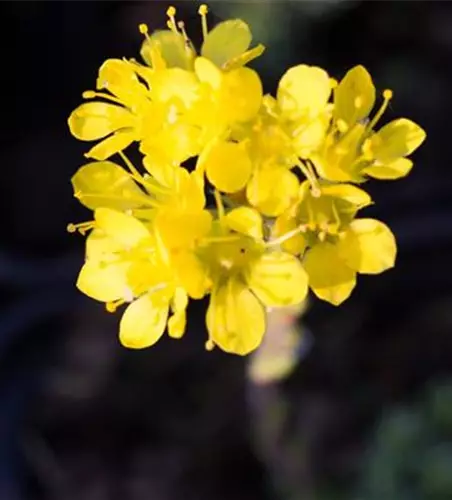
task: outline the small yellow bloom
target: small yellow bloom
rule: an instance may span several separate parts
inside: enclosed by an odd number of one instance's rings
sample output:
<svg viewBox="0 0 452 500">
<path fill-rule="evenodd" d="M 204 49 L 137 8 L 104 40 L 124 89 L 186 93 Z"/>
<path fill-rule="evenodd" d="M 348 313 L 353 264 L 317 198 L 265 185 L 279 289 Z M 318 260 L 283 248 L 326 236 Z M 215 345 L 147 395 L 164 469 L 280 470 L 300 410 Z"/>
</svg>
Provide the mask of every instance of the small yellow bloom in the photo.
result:
<svg viewBox="0 0 452 500">
<path fill-rule="evenodd" d="M 363 66 L 357 66 L 348 72 L 335 89 L 334 94 L 334 102 L 333 121 L 322 145 L 310 157 L 319 175 L 325 179 L 342 182 L 363 182 L 368 176 L 380 179 L 396 179 L 407 175 L 412 167 L 412 161 L 405 158 L 421 145 L 426 135 L 422 128 L 410 120 L 403 118 L 392 121 L 375 133 L 374 128 L 386 110 L 393 95 L 391 90 L 383 91 L 383 103 L 372 119 L 368 118 L 375 104 L 375 89 L 370 75 Z"/>
<path fill-rule="evenodd" d="M 139 121 L 136 112 L 148 106 L 148 89 L 138 79 L 132 65 L 124 61 L 112 59 L 106 61 L 100 69 L 96 85 L 99 90 L 106 89 L 109 93 L 89 91 L 84 93 L 84 97 L 88 98 L 99 97 L 106 99 L 112 102 L 93 101 L 83 104 L 74 110 L 68 120 L 70 131 L 76 138 L 85 141 L 103 140 L 89 151 L 85 156 L 99 160 L 105 160 L 115 153 L 126 148 L 134 141 L 139 139 L 138 129 Z"/>
<path fill-rule="evenodd" d="M 395 238 L 387 226 L 380 222 L 372 219 L 355 219 L 358 210 L 372 203 L 367 193 L 351 184 L 321 186 L 321 195 L 315 198 L 310 191 L 307 181 L 301 187 L 300 199 L 297 205 L 278 219 L 275 228 L 275 236 L 299 228 L 299 232 L 281 244 L 283 249 L 301 255 L 303 264 L 309 277 L 309 284 L 314 293 L 320 298 L 336 305 L 341 303 L 348 298 L 356 284 L 356 273 L 378 274 L 394 266 L 396 254 Z"/>
<path fill-rule="evenodd" d="M 265 48 L 261 43 L 250 50 L 252 36 L 249 26 L 243 20 L 235 19 L 222 22 L 209 31 L 207 21 L 208 8 L 203 3 L 198 10 L 201 19 L 203 42 L 200 51 L 200 55 L 210 60 L 221 69 L 226 71 L 243 66 L 263 53 Z M 141 55 L 149 66 L 154 67 L 159 64 L 169 68 L 176 67 L 191 70 L 196 54 L 194 47 L 185 30 L 185 26 L 183 21 L 176 22 L 176 11 L 175 7 L 170 7 L 167 12 L 168 18 L 168 30 L 160 30 L 148 36 L 147 25 L 141 25 L 140 30 L 146 37 L 141 49 Z"/>
<path fill-rule="evenodd" d="M 337 83 L 320 67 L 301 64 L 289 68 L 279 81 L 276 96 L 264 95 L 260 75 L 246 65 L 265 51 L 262 45 L 251 47 L 252 36 L 249 26 L 240 19 L 226 20 L 209 30 L 206 5 L 199 6 L 203 44 L 197 53 L 173 5 L 167 9 L 167 29 L 150 34 L 145 23 L 138 26 L 145 39 L 140 51 L 145 64 L 132 60 L 107 59 L 99 70 L 95 90 L 82 93 L 87 101 L 72 112 L 68 121 L 71 134 L 83 141 L 98 141 L 85 156 L 98 160 L 82 165 L 72 178 L 74 196 L 95 215 L 92 221 L 68 225 L 68 230 L 86 235 L 86 259 L 76 285 L 86 295 L 105 304 L 109 312 L 126 305 L 120 324 L 119 338 L 123 345 L 136 350 L 154 345 L 166 331 L 172 339 L 184 336 L 189 300 L 210 296 L 206 322 L 209 338 L 205 347 L 211 350 L 215 345 L 227 352 L 245 356 L 259 347 L 265 333 L 268 310 L 303 304 L 309 288 L 321 299 L 337 305 L 348 298 L 357 283 L 357 274 L 378 274 L 394 266 L 397 250 L 395 237 L 386 225 L 375 219 L 357 218 L 359 210 L 373 203 L 367 192 L 355 186 L 370 178 L 395 179 L 408 175 L 414 163 L 408 158 L 425 140 L 425 131 L 412 121 L 402 117 L 376 128 L 392 97 L 390 89 L 383 92 L 383 103 L 375 110 L 376 92 L 371 76 L 363 66 L 355 66 Z M 143 158 L 144 172 L 134 166 L 123 151 L 135 142 Z M 121 157 L 124 168 L 110 159 L 114 153 Z M 206 205 L 210 194 L 214 197 L 216 207 Z M 282 370 L 292 364 L 286 356 Z"/>
<path fill-rule="evenodd" d="M 256 215 L 242 211 L 240 214 L 236 212 L 225 221 L 226 226 L 212 237 L 213 242 L 203 249 L 201 256 L 208 264 L 212 281 L 211 299 L 206 320 L 211 341 L 227 352 L 245 355 L 258 347 L 265 332 L 265 307 L 274 307 L 298 304 L 303 301 L 307 293 L 307 276 L 299 260 L 291 255 L 280 251 L 267 249 L 263 242 L 246 235 L 256 231 Z M 241 215 L 243 218 L 244 224 L 238 224 Z"/>
</svg>

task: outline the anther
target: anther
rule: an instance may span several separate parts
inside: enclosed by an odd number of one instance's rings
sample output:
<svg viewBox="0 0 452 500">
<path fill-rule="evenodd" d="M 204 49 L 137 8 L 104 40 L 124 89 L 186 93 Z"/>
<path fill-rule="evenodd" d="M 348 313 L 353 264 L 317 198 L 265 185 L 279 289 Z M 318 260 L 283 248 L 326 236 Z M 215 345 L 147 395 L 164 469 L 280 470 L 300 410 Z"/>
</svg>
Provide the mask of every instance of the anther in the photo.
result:
<svg viewBox="0 0 452 500">
<path fill-rule="evenodd" d="M 82 93 L 82 97 L 85 99 L 91 99 L 95 97 L 97 93 L 91 90 L 87 90 Z"/>
<path fill-rule="evenodd" d="M 108 312 L 113 313 L 115 312 L 117 308 L 117 304 L 114 302 L 109 302 L 107 303 L 106 303 L 105 307 Z"/>
<path fill-rule="evenodd" d="M 367 127 L 367 131 L 370 132 L 375 126 L 382 116 L 386 110 L 389 104 L 389 103 L 393 96 L 393 92 L 389 89 L 385 89 L 382 94 L 384 100 L 380 108 L 375 115 L 370 123 Z"/>
<path fill-rule="evenodd" d="M 205 40 L 208 34 L 207 18 L 208 8 L 206 4 L 202 4 L 198 9 L 198 13 L 201 17 L 202 31 L 203 37 Z"/>
<path fill-rule="evenodd" d="M 139 32 L 144 35 L 148 34 L 148 28 L 147 24 L 143 23 L 142 22 L 139 26 Z"/>
<path fill-rule="evenodd" d="M 212 351 L 214 349 L 215 345 L 213 341 L 213 340 L 210 339 L 206 341 L 205 345 L 205 349 L 208 351 Z"/>
<path fill-rule="evenodd" d="M 94 227 L 94 221 L 87 221 L 89 222 L 84 222 L 77 224 L 75 224 L 71 223 L 67 225 L 67 231 L 70 233 L 74 233 L 78 230 L 83 236 L 89 230 L 93 229 Z"/>
<path fill-rule="evenodd" d="M 167 23 L 168 28 L 174 32 L 178 34 L 177 25 L 175 17 L 176 13 L 176 9 L 174 6 L 170 6 L 167 10 L 167 12 L 166 13 L 169 19 Z"/>
<path fill-rule="evenodd" d="M 167 12 L 166 13 L 169 18 L 173 18 L 176 14 L 176 8 L 174 6 L 170 6 L 167 10 Z"/>
<path fill-rule="evenodd" d="M 185 30 L 185 25 L 183 21 L 179 21 L 177 24 L 177 25 L 183 36 L 184 40 L 184 41 L 186 44 L 190 44 L 190 41 L 187 34 Z"/>
</svg>

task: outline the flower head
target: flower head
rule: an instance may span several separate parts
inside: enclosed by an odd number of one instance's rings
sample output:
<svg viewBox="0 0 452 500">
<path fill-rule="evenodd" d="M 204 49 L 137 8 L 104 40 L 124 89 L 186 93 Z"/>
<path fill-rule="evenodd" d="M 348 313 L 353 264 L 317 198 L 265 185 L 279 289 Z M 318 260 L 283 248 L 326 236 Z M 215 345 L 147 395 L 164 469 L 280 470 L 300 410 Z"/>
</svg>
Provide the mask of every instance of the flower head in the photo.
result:
<svg viewBox="0 0 452 500">
<path fill-rule="evenodd" d="M 251 29 L 240 19 L 227 20 L 209 29 L 206 5 L 199 6 L 203 42 L 198 51 L 187 34 L 184 23 L 176 19 L 176 9 L 169 6 L 167 29 L 149 33 L 146 24 L 138 26 L 145 39 L 141 48 L 142 64 L 133 59 L 108 59 L 99 70 L 95 90 L 82 94 L 87 101 L 74 110 L 68 120 L 71 133 L 81 141 L 99 141 L 84 155 L 93 160 L 80 167 L 71 180 L 76 198 L 95 215 L 87 222 L 68 225 L 68 230 L 86 235 L 86 259 L 76 285 L 86 295 L 105 304 L 109 312 L 125 306 L 118 334 L 123 346 L 136 349 L 154 345 L 167 330 L 172 339 L 184 336 L 189 301 L 210 297 L 206 315 L 207 349 L 217 346 L 228 353 L 247 355 L 261 344 L 266 328 L 267 311 L 275 308 L 298 307 L 305 302 L 309 287 L 318 298 L 337 305 L 347 299 L 356 285 L 358 274 L 379 274 L 395 265 L 397 249 L 394 235 L 383 222 L 357 215 L 374 201 L 360 186 L 367 178 L 394 179 L 407 175 L 414 164 L 408 157 L 425 141 L 425 131 L 409 119 L 399 118 L 377 127 L 392 98 L 392 92 L 385 89 L 381 106 L 375 112 L 376 92 L 371 76 L 363 66 L 353 67 L 338 83 L 321 67 L 299 64 L 288 69 L 280 79 L 275 97 L 265 93 L 259 74 L 247 65 L 264 52 L 262 44 L 251 48 Z M 124 151 L 136 143 L 143 157 L 142 165 L 135 166 Z"/>
</svg>

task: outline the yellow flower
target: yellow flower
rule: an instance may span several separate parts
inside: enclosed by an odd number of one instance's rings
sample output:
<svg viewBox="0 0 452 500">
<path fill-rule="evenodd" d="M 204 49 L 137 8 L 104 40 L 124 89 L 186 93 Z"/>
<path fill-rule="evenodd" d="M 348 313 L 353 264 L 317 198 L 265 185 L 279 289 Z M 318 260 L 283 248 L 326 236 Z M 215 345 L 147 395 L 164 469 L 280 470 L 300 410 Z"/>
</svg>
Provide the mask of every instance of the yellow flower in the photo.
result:
<svg viewBox="0 0 452 500">
<path fill-rule="evenodd" d="M 242 207 L 229 212 L 220 222 L 212 236 L 212 242 L 206 247 L 200 250 L 202 257 L 208 264 L 213 283 L 206 321 L 209 333 L 210 345 L 217 345 L 225 351 L 241 355 L 245 355 L 257 348 L 261 342 L 265 332 L 266 318 L 265 307 L 275 307 L 297 304 L 303 301 L 307 292 L 307 277 L 299 260 L 285 252 L 270 249 L 258 238 L 250 237 L 262 234 L 262 221 L 256 211 L 250 208 Z"/>
<path fill-rule="evenodd" d="M 294 236 L 283 242 L 282 246 L 285 250 L 302 256 L 303 265 L 309 277 L 309 284 L 314 293 L 320 298 L 337 306 L 348 298 L 356 284 L 356 273 L 369 274 L 378 274 L 394 266 L 396 254 L 396 244 L 395 239 L 389 228 L 381 222 L 373 219 L 354 219 L 359 209 L 371 204 L 371 199 L 365 192 L 354 186 L 345 184 L 321 186 L 321 196 L 314 197 L 309 189 L 308 183 L 304 183 L 301 188 L 300 199 L 297 205 L 292 208 L 291 213 L 283 214 L 275 223 L 275 235 L 288 234 L 293 230 Z"/>
<path fill-rule="evenodd" d="M 396 179 L 407 175 L 412 167 L 412 162 L 406 157 L 419 147 L 425 139 L 425 133 L 416 123 L 404 118 L 395 120 L 386 125 L 377 132 L 373 130 L 384 113 L 392 97 L 392 91 L 386 89 L 383 93 L 383 104 L 370 121 L 369 116 L 375 104 L 375 89 L 370 75 L 363 66 L 356 66 L 348 72 L 335 89 L 334 100 L 333 122 L 323 144 L 310 158 L 320 176 L 331 181 L 350 182 L 363 182 L 367 176 L 383 179 Z"/>
<path fill-rule="evenodd" d="M 119 337 L 122 344 L 130 348 L 142 348 L 152 346 L 163 334 L 168 323 L 169 335 L 178 338 L 182 336 L 185 328 L 185 312 L 188 302 L 188 294 L 178 283 L 174 270 L 166 263 L 157 239 L 147 226 L 132 216 L 107 208 L 100 208 L 95 211 L 95 220 L 82 228 L 93 229 L 87 240 L 86 261 L 78 277 L 77 286 L 83 293 L 95 299 L 106 303 L 108 310 L 113 311 L 122 304 L 129 303 L 121 319 Z M 171 307 L 173 314 L 168 322 L 168 315 Z"/>
<path fill-rule="evenodd" d="M 394 266 L 397 250 L 394 235 L 383 222 L 357 216 L 359 210 L 373 203 L 369 195 L 351 183 L 363 183 L 367 178 L 392 179 L 406 176 L 413 166 L 409 157 L 425 139 L 425 131 L 405 117 L 376 128 L 392 97 L 392 91 L 384 90 L 382 106 L 375 112 L 376 91 L 370 75 L 362 65 L 352 68 L 338 84 L 320 67 L 301 64 L 289 68 L 280 79 L 275 97 L 264 94 L 259 74 L 245 65 L 264 52 L 262 44 L 250 49 L 252 37 L 249 26 L 240 19 L 227 20 L 208 30 L 206 5 L 199 7 L 203 42 L 197 53 L 173 7 L 169 7 L 167 29 L 150 34 L 143 23 L 139 28 L 145 39 L 140 52 L 145 64 L 132 60 L 108 59 L 100 68 L 95 90 L 82 93 L 87 101 L 72 112 L 68 121 L 71 133 L 82 141 L 99 141 L 85 156 L 96 160 L 81 166 L 72 178 L 74 196 L 94 214 L 94 220 L 68 226 L 68 231 L 87 234 L 85 262 L 78 276 L 77 287 L 88 296 L 105 304 L 110 313 L 126 304 L 120 323 L 119 339 L 125 347 L 140 349 L 155 344 L 167 330 L 170 337 L 179 338 L 185 333 L 188 301 L 211 295 L 206 318 L 209 337 L 205 348 L 219 347 L 227 352 L 246 356 L 263 342 L 268 309 L 299 305 L 305 300 L 309 287 L 321 299 L 336 305 L 348 298 L 356 284 L 357 274 L 378 274 Z M 123 151 L 135 141 L 142 156 L 144 170 L 135 167 Z M 212 193 L 216 207 L 208 208 L 206 199 Z M 110 160 L 115 153 L 121 157 L 124 167 Z"/>
<path fill-rule="evenodd" d="M 148 106 L 149 100 L 149 91 L 138 79 L 132 65 L 124 61 L 112 59 L 105 62 L 100 69 L 97 81 L 97 89 L 107 89 L 111 94 L 91 91 L 87 91 L 82 95 L 86 98 L 100 97 L 112 102 L 94 101 L 83 104 L 74 110 L 70 116 L 68 122 L 71 133 L 78 139 L 85 141 L 103 140 L 89 151 L 85 156 L 99 160 L 105 160 L 115 153 L 124 149 L 134 141 L 139 140 L 139 119 L 137 112 Z"/>
<path fill-rule="evenodd" d="M 201 56 L 207 58 L 220 68 L 227 71 L 244 65 L 262 54 L 265 48 L 260 44 L 250 50 L 252 35 L 249 27 L 243 20 L 235 19 L 222 22 L 209 31 L 207 24 L 208 7 L 202 4 L 198 11 L 201 17 L 203 42 L 200 52 Z M 176 9 L 172 6 L 167 9 L 168 19 L 168 30 L 160 30 L 145 38 L 140 54 L 149 66 L 155 67 L 156 52 L 160 54 L 162 59 L 167 67 L 177 67 L 189 70 L 193 68 L 193 63 L 196 56 L 196 52 L 185 31 L 184 23 L 176 21 Z M 141 31 L 147 35 L 147 28 L 144 24 L 140 26 Z"/>
</svg>

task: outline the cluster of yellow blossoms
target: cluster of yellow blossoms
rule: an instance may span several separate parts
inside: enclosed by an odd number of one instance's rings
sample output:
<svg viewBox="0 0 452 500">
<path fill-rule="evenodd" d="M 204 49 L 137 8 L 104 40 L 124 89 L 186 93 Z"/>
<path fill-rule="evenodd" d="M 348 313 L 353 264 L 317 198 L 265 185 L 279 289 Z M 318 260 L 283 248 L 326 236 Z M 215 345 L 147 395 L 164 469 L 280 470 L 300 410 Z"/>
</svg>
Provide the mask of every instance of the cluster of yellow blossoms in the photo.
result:
<svg viewBox="0 0 452 500">
<path fill-rule="evenodd" d="M 211 295 L 206 320 L 208 334 L 207 349 L 217 346 L 228 352 L 244 355 L 259 347 L 266 329 L 266 309 L 300 304 L 310 288 L 317 297 L 336 305 L 346 300 L 355 286 L 357 273 L 377 274 L 395 265 L 396 242 L 389 228 L 378 220 L 356 217 L 359 210 L 373 203 L 369 195 L 357 186 L 368 178 L 395 179 L 407 175 L 413 164 L 407 157 L 424 141 L 425 131 L 408 119 L 397 119 L 377 130 L 376 126 L 393 94 L 384 90 L 382 107 L 373 113 L 377 93 L 366 68 L 356 65 L 337 83 L 322 68 L 300 64 L 287 70 L 280 80 L 276 96 L 264 95 L 260 75 L 245 65 L 264 52 L 262 44 L 250 49 L 251 35 L 248 25 L 240 20 L 227 20 L 208 30 L 206 5 L 199 7 L 204 41 L 198 55 L 180 22 L 175 21 L 175 7 L 168 8 L 168 29 L 149 34 L 146 24 L 139 29 L 146 36 L 140 53 L 144 61 L 109 59 L 100 68 L 95 90 L 82 93 L 87 101 L 74 110 L 69 119 L 70 132 L 80 141 L 100 141 L 85 154 L 93 161 L 81 167 L 72 179 L 76 199 L 95 213 L 92 221 L 67 226 L 69 231 L 87 233 L 86 258 L 76 286 L 87 295 L 105 303 L 108 311 L 128 303 L 120 323 L 120 340 L 125 347 L 142 348 L 153 345 L 165 332 L 177 339 L 184 334 L 188 301 Z M 136 141 L 143 156 L 143 168 L 136 168 L 123 151 Z M 117 154 L 123 166 L 110 159 Z"/>
</svg>

